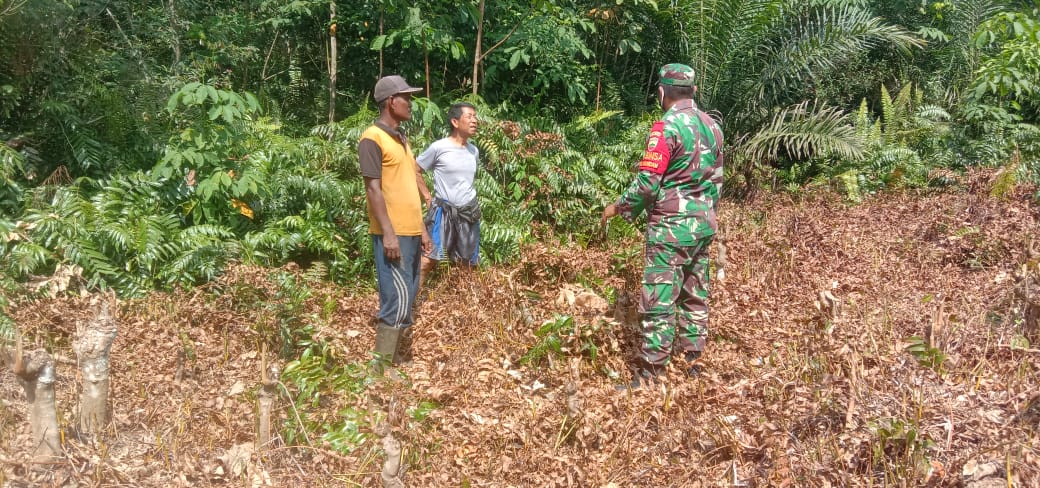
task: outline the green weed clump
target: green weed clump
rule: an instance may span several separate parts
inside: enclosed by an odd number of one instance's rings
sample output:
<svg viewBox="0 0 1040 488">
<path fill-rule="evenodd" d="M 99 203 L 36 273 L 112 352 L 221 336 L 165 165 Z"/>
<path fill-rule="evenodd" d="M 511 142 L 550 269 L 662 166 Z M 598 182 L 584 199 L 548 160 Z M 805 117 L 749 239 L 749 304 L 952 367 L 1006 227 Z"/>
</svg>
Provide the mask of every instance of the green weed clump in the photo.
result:
<svg viewBox="0 0 1040 488">
<path fill-rule="evenodd" d="M 920 365 L 924 366 L 933 370 L 940 374 L 943 374 L 943 364 L 948 358 L 946 354 L 940 349 L 931 345 L 927 339 L 917 336 L 912 336 L 907 339 L 908 343 L 905 350 L 910 353 Z"/>
<path fill-rule="evenodd" d="M 599 320 L 592 322 L 577 321 L 573 316 L 556 314 L 553 319 L 545 321 L 535 332 L 537 341 L 520 360 L 521 364 L 536 365 L 544 359 L 551 361 L 555 358 L 566 355 L 586 357 L 595 363 L 601 346 L 597 344 L 597 337 L 603 330 L 609 326 L 605 321 Z"/>
<path fill-rule="evenodd" d="M 915 421 L 896 418 L 884 418 L 868 424 L 877 442 L 873 444 L 871 453 L 872 465 L 883 472 L 886 483 L 895 483 L 902 480 L 924 479 L 931 468 L 929 454 L 938 447 L 936 443 L 927 436 Z"/>
<path fill-rule="evenodd" d="M 367 441 L 379 419 L 378 414 L 359 406 L 361 394 L 374 379 L 368 375 L 369 370 L 364 362 L 343 363 L 333 356 L 332 352 L 326 345 L 315 345 L 304 350 L 299 358 L 286 364 L 283 374 L 283 383 L 293 388 L 283 391 L 291 399 L 293 415 L 286 419 L 282 430 L 288 444 L 314 444 L 313 434 L 332 449 L 342 453 L 350 453 Z"/>
</svg>

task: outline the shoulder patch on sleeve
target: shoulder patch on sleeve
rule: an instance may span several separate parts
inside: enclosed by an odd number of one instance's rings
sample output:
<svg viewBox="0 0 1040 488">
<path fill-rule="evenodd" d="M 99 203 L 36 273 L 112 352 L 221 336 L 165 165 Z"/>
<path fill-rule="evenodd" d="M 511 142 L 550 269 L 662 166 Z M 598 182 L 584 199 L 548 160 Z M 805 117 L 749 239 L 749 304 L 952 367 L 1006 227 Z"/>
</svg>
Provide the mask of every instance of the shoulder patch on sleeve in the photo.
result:
<svg viewBox="0 0 1040 488">
<path fill-rule="evenodd" d="M 662 174 L 666 171 L 670 158 L 670 150 L 664 135 L 664 121 L 656 121 L 653 126 L 647 141 L 647 146 L 643 158 L 640 163 L 640 170 L 648 171 L 657 174 Z"/>
</svg>

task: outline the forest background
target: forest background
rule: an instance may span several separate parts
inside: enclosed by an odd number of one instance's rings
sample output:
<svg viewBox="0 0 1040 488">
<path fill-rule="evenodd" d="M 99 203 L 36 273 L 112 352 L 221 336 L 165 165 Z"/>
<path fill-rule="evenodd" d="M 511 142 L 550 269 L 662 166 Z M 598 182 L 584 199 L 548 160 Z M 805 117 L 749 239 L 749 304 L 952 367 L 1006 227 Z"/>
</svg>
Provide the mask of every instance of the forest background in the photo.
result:
<svg viewBox="0 0 1040 488">
<path fill-rule="evenodd" d="M 229 260 L 278 265 L 291 260 L 328 263 L 329 276 L 340 283 L 369 280 L 372 269 L 355 147 L 358 134 L 377 115 L 370 92 L 378 76 L 397 73 L 426 89 L 407 128 L 418 150 L 447 132 L 442 107 L 463 99 L 478 104 L 484 127 L 476 142 L 485 157 L 478 185 L 486 209 L 485 256 L 492 263 L 514 258 L 533 221 L 584 240 L 595 233 L 590 215 L 625 188 L 649 121 L 658 113 L 653 101 L 656 71 L 664 62 L 686 62 L 698 72 L 700 107 L 721 115 L 727 136 L 727 197 L 745 197 L 764 187 L 798 190 L 808 184 L 837 184 L 852 202 L 885 188 L 942 186 L 967 167 L 1010 165 L 1009 176 L 1037 180 L 1040 50 L 1037 2 L 814 1 L 501 1 L 491 2 L 387 1 L 121 2 L 3 0 L 0 9 L 0 211 L 2 287 L 9 293 L 30 276 L 48 275 L 61 265 L 76 265 L 92 287 L 110 287 L 129 295 L 212 279 Z"/>
<path fill-rule="evenodd" d="M 698 72 L 698 106 L 721 117 L 726 135 L 726 201 L 747 202 L 777 192 L 799 198 L 819 191 L 836 192 L 848 206 L 907 192 L 924 195 L 963 188 L 966 173 L 981 167 L 996 171 L 993 196 L 1040 180 L 1040 1 L 720 0 L 505 0 L 193 1 L 0 0 L 0 341 L 13 344 L 16 328 L 12 311 L 19 302 L 68 291 L 111 289 L 128 299 L 210 283 L 235 265 L 300 266 L 317 279 L 364 291 L 375 285 L 363 190 L 355 153 L 358 137 L 377 115 L 370 91 L 380 75 L 399 74 L 424 89 L 405 128 L 418 150 L 447 133 L 444 108 L 461 99 L 477 104 L 483 128 L 474 141 L 484 155 L 476 186 L 484 208 L 482 252 L 488 265 L 517 263 L 524 245 L 547 241 L 587 247 L 638 236 L 638 227 L 616 221 L 603 235 L 597 213 L 629 184 L 652 120 L 660 115 L 655 99 L 656 72 L 663 63 L 686 62 Z M 287 360 L 314 353 L 317 342 L 292 312 L 303 300 L 295 281 L 278 274 L 278 326 L 264 333 Z"/>
</svg>

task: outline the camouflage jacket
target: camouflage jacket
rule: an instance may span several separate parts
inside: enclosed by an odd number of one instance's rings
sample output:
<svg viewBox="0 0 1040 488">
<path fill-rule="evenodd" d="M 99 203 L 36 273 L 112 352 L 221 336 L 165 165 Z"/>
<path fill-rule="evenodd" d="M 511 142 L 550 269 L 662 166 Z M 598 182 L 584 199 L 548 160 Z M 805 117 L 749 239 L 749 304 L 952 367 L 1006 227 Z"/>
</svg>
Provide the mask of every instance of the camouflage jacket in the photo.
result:
<svg viewBox="0 0 1040 488">
<path fill-rule="evenodd" d="M 699 239 L 713 235 L 717 229 L 717 207 L 723 179 L 723 135 L 718 123 L 708 115 L 698 109 L 691 99 L 678 102 L 652 127 L 637 177 L 616 203 L 619 214 L 630 222 L 645 210 L 648 216 L 646 243 L 672 243 L 680 245 L 692 245 Z"/>
</svg>

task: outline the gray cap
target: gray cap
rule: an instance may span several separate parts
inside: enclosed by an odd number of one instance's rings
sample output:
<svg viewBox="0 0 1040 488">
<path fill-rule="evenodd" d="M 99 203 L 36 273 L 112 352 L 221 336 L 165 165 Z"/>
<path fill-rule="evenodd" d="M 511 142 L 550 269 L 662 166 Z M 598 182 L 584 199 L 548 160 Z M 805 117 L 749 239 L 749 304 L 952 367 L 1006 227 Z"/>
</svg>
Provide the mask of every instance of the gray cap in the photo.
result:
<svg viewBox="0 0 1040 488">
<path fill-rule="evenodd" d="M 377 103 L 383 101 L 391 96 L 402 93 L 413 93 L 422 91 L 422 88 L 411 87 L 400 75 L 391 75 L 379 79 L 375 86 L 373 94 Z"/>
</svg>

